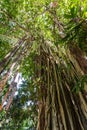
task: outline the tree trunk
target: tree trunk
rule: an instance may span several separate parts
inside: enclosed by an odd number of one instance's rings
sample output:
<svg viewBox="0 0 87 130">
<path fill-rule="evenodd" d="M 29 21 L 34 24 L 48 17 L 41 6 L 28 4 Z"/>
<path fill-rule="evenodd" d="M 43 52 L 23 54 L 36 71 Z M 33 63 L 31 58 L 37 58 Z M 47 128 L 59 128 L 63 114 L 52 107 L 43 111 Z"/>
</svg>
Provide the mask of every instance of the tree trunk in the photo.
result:
<svg viewBox="0 0 87 130">
<path fill-rule="evenodd" d="M 59 58 L 59 53 L 54 53 L 51 47 L 48 47 L 46 44 L 41 51 L 41 81 L 40 90 L 41 96 L 39 106 L 39 110 L 38 125 L 37 130 L 87 130 L 87 89 L 80 92 L 76 93 L 72 91 L 76 84 L 77 78 L 82 75 L 82 72 L 83 68 L 81 71 L 80 67 L 74 58 L 74 56 L 72 60 L 72 55 L 68 56 L 63 54 L 61 55 L 65 56 L 65 62 L 63 59 Z M 66 63 L 70 63 L 71 66 L 69 70 L 68 68 L 68 64 Z M 72 61 L 72 65 L 71 63 Z"/>
</svg>

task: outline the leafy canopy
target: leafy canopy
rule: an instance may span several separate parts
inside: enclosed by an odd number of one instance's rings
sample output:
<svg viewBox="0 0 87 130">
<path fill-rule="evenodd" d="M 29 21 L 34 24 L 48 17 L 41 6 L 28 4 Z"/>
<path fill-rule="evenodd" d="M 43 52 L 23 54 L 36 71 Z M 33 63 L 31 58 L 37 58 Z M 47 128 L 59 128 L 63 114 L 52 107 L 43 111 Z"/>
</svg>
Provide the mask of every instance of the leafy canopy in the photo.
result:
<svg viewBox="0 0 87 130">
<path fill-rule="evenodd" d="M 37 122 L 35 118 L 33 117 L 37 117 L 37 110 L 36 106 L 37 102 L 39 85 L 39 78 L 36 77 L 35 73 L 40 66 L 37 65 L 36 60 L 37 55 L 40 55 L 39 49 L 41 45 L 42 45 L 44 41 L 50 41 L 53 43 L 53 47 L 54 49 L 54 45 L 59 46 L 62 48 L 69 44 L 73 41 L 87 54 L 87 35 L 86 37 L 87 31 L 87 21 L 84 20 L 87 19 L 87 0 L 81 1 L 83 0 L 58 0 L 60 1 L 54 0 L 0 0 L 0 64 L 1 62 L 0 68 L 1 80 L 3 76 L 4 75 L 10 72 L 11 74 L 8 79 L 10 80 L 7 81 L 7 86 L 11 85 L 9 83 L 12 77 L 14 77 L 17 72 L 17 68 L 19 65 L 19 70 L 18 68 L 19 73 L 22 73 L 22 77 L 26 80 L 21 84 L 21 88 L 15 91 L 18 91 L 18 95 L 15 97 L 7 115 L 5 115 L 4 110 L 1 115 L 3 120 L 2 119 L 0 128 L 4 124 L 6 128 L 10 126 L 11 127 L 17 126 L 16 130 L 17 128 L 18 130 L 20 126 L 20 129 L 25 129 L 26 124 L 30 128 L 35 127 Z M 80 83 L 76 82 L 76 86 L 81 86 L 81 82 L 83 84 L 84 77 L 82 77 Z M 66 61 L 68 60 L 63 58 L 63 56 L 60 49 L 60 56 Z M 28 100 L 29 101 L 33 102 L 28 107 L 27 104 Z M 4 123 L 6 120 L 10 120 L 8 125 Z M 76 91 L 77 91 L 78 87 L 75 87 Z M 26 106 L 26 109 L 23 109 L 24 106 Z M 2 91 L 8 91 L 6 90 L 8 89 L 4 90 Z M 3 98 L 1 95 L 1 99 Z M 35 67 L 38 66 L 38 68 Z M 16 106 L 16 111 L 15 109 Z M 4 119 L 5 116 L 5 121 Z"/>
</svg>

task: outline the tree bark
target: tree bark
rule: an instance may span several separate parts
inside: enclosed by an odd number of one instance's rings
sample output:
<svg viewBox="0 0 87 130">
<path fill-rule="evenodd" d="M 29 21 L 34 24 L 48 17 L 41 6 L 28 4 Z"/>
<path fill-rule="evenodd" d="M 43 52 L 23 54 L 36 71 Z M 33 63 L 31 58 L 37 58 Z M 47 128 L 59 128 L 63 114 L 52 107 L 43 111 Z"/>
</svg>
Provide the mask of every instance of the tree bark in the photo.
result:
<svg viewBox="0 0 87 130">
<path fill-rule="evenodd" d="M 59 55 L 52 52 L 52 49 L 48 48 L 48 52 L 46 49 L 42 49 L 45 50 L 42 52 L 41 59 L 41 76 L 44 78 L 41 78 L 41 82 L 40 91 L 42 94 L 41 100 L 41 104 L 39 104 L 39 112 L 38 125 L 37 130 L 87 130 L 87 95 L 84 93 L 87 93 L 85 90 L 77 93 L 73 92 L 72 90 L 76 83 L 76 77 L 83 73 L 79 70 L 79 74 L 78 75 L 78 71 L 76 69 L 75 64 L 71 65 L 71 66 L 70 70 L 68 70 L 66 65 L 63 60 L 63 58 L 61 62 L 61 58 L 60 60 Z M 85 67 L 86 65 L 84 61 L 83 65 L 80 63 L 81 57 L 83 61 L 83 59 L 79 51 L 77 53 L 74 47 L 72 50 L 70 50 L 75 56 L 78 65 L 85 74 L 86 72 L 84 65 Z M 70 61 L 70 57 L 66 57 L 66 60 Z M 75 50 L 75 54 L 74 52 Z"/>
</svg>

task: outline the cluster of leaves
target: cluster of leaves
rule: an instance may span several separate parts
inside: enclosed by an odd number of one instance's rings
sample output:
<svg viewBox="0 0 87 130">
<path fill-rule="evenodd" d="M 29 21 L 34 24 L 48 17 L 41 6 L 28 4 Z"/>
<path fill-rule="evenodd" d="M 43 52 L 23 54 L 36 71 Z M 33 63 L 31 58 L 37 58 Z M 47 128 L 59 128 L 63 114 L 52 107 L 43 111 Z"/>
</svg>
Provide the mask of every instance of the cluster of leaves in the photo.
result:
<svg viewBox="0 0 87 130">
<path fill-rule="evenodd" d="M 11 130 L 15 128 L 17 130 L 33 129 L 36 128 L 37 124 L 37 109 L 38 111 L 37 106 L 38 108 L 37 103 L 36 86 L 33 87 L 31 82 L 32 82 L 31 80 L 27 81 L 28 80 L 24 80 L 20 85 L 16 93 L 17 93 L 14 98 L 9 110 L 8 110 L 7 114 L 4 110 L 0 115 L 1 117 L 0 125 L 1 124 L 0 128 L 4 129 L 4 130 L 8 128 L 10 129 L 8 130 Z"/>
<path fill-rule="evenodd" d="M 38 79 L 35 80 L 35 57 L 37 49 L 40 44 L 43 44 L 43 39 L 49 40 L 53 42 L 57 46 L 62 44 L 63 47 L 67 41 L 68 42 L 73 41 L 78 44 L 81 49 L 86 52 L 87 52 L 87 22 L 83 20 L 87 18 L 87 0 L 82 1 L 76 0 L 68 0 L 70 1 L 65 0 L 59 1 L 57 6 L 54 9 L 53 5 L 54 6 L 52 2 L 55 2 L 52 0 L 21 0 L 1 0 L 0 3 L 0 8 L 1 6 L 0 13 L 0 40 L 0 52 L 0 61 L 2 60 L 15 44 L 15 41 L 19 39 L 25 35 L 25 34 L 30 35 L 35 39 L 34 43 L 29 43 L 29 42 L 26 44 L 32 44 L 31 51 L 29 48 L 29 53 L 25 53 L 27 54 L 22 58 L 22 62 L 20 65 L 20 71 L 25 80 L 18 91 L 18 95 L 15 97 L 12 105 L 9 111 L 5 117 L 5 112 L 2 112 L 3 118 L 2 116 L 3 123 L 1 124 L 4 124 L 6 128 L 9 127 L 12 129 L 11 127 L 15 127 L 16 129 L 24 130 L 28 128 L 24 128 L 25 126 L 29 126 L 28 130 L 31 127 L 35 127 L 37 122 L 35 118 L 36 117 L 37 118 L 37 110 L 36 106 L 37 102 L 37 91 L 38 87 L 36 86 Z M 85 82 L 86 82 L 85 78 L 81 78 L 77 84 L 74 91 L 78 91 L 79 88 L 83 88 L 84 81 Z M 64 36 L 64 40 L 60 40 L 60 33 L 64 33 L 65 37 Z M 7 41 L 6 36 L 10 37 L 11 40 L 12 36 L 14 39 L 12 42 L 10 39 L 9 44 Z M 31 104 L 28 107 L 27 102 L 31 100 Z M 64 28 L 65 30 L 64 32 L 60 32 L 62 31 L 60 27 Z M 8 119 L 9 119 L 11 123 L 6 123 L 7 118 Z M 55 24 L 55 20 L 57 20 L 56 22 Z M 2 40 L 2 36 L 3 34 L 3 38 Z M 3 119 L 5 118 L 6 120 Z"/>
<path fill-rule="evenodd" d="M 81 76 L 81 78 L 77 80 L 76 84 L 72 90 L 73 91 L 77 93 L 80 91 L 84 91 L 84 87 L 87 83 L 87 75 L 83 75 L 85 76 Z"/>
<path fill-rule="evenodd" d="M 0 61 L 7 55 L 5 54 L 9 54 L 8 53 L 11 49 L 11 45 L 7 42 L 0 40 Z"/>
</svg>

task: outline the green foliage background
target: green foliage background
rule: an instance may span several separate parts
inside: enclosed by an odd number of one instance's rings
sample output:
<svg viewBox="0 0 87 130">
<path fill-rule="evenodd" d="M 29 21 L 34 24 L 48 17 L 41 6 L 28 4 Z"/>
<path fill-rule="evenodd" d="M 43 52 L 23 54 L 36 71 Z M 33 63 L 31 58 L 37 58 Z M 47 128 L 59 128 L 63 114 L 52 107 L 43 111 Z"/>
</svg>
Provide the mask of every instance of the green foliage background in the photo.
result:
<svg viewBox="0 0 87 130">
<path fill-rule="evenodd" d="M 4 60 L 3 59 L 11 50 L 16 44 L 18 40 L 19 40 L 25 35 L 29 36 L 29 38 L 34 38 L 35 40 L 31 42 L 28 38 L 27 41 L 27 45 L 30 47 L 27 52 L 25 50 L 25 54 L 22 58 L 22 62 L 21 60 L 19 72 L 22 73 L 22 76 L 25 80 L 21 85 L 20 89 L 18 89 L 18 94 L 14 99 L 9 111 L 6 114 L 4 110 L 0 115 L 1 116 L 0 127 L 4 129 L 3 130 L 7 129 L 24 130 L 28 129 L 31 130 L 31 128 L 35 127 L 36 129 L 37 119 L 37 106 L 38 90 L 39 86 L 38 83 L 39 79 L 35 77 L 35 70 L 37 69 L 35 65 L 35 56 L 39 54 L 39 52 L 37 51 L 40 46 L 40 44 L 43 44 L 43 40 L 47 40 L 53 42 L 53 44 L 57 46 L 59 45 L 63 47 L 69 44 L 71 44 L 71 41 L 75 42 L 84 52 L 86 55 L 87 53 L 87 21 L 85 22 L 83 21 L 87 20 L 87 0 L 59 0 L 55 2 L 57 2 L 57 6 L 51 8 L 51 3 L 55 1 L 51 0 L 0 0 L 0 61 Z M 58 29 L 55 25 L 55 20 L 56 18 L 59 22 Z M 86 78 L 82 78 L 80 83 L 76 84 L 77 86 L 81 85 L 81 82 Z M 33 102 L 28 107 L 27 104 L 28 100 L 29 101 Z M 60 36 L 61 32 L 64 37 L 62 40 Z M 61 30 L 61 26 L 63 26 L 65 30 Z M 78 87 L 74 88 L 77 92 Z M 15 71 L 14 69 L 13 73 L 13 75 Z M 23 108 L 26 106 L 26 109 Z M 28 128 L 24 127 L 28 126 Z M 9 124 L 8 122 L 9 119 Z"/>
</svg>

